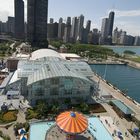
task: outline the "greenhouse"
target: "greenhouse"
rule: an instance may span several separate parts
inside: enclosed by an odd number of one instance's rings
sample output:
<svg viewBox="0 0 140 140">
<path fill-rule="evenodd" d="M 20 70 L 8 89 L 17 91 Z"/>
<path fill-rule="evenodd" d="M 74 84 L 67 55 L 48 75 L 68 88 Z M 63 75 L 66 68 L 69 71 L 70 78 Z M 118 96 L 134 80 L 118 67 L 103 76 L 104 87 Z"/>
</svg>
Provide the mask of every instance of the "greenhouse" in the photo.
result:
<svg viewBox="0 0 140 140">
<path fill-rule="evenodd" d="M 88 100 L 89 94 L 90 96 L 93 92 L 94 86 L 94 82 L 89 79 L 93 74 L 93 73 L 90 67 L 86 62 L 76 61 L 70 61 L 66 60 L 59 55 L 60 54 L 52 50 L 46 49 L 41 49 L 32 53 L 30 59 L 24 60 L 19 61 L 18 66 L 17 72 L 17 76 L 21 81 L 21 94 L 25 96 L 27 98 L 31 105 L 35 105 L 38 100 L 46 100 L 46 101 L 51 103 L 53 99 L 58 101 L 58 99 L 61 101 L 68 98 L 72 100 L 75 100 L 75 102 L 80 99 Z"/>
</svg>

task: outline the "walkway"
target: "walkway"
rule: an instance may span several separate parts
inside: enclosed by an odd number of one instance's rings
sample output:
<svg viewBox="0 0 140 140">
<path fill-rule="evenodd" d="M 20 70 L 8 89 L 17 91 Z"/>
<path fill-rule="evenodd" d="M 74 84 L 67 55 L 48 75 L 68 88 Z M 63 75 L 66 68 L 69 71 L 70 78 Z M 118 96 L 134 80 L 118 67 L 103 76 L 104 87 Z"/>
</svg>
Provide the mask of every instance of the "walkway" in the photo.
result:
<svg viewBox="0 0 140 140">
<path fill-rule="evenodd" d="M 116 90 L 112 87 L 107 84 L 106 82 L 101 79 L 100 78 L 100 83 L 99 87 L 100 91 L 99 92 L 101 96 L 104 95 L 111 95 L 116 99 L 120 100 L 130 107 L 133 108 L 131 109 L 135 112 L 135 116 L 139 121 L 140 119 L 140 105 L 137 105 L 131 100 L 126 97 L 117 90 Z M 95 81 L 98 82 L 99 80 L 99 78 L 95 75 L 91 78 Z"/>
<path fill-rule="evenodd" d="M 133 137 L 133 140 L 135 140 L 132 135 L 131 135 L 127 129 L 128 128 L 129 128 L 131 123 L 126 124 L 124 120 L 120 118 L 112 108 L 111 106 L 106 103 L 104 103 L 102 104 L 105 109 L 106 109 L 110 117 L 113 118 L 114 125 L 115 123 L 119 129 L 122 133 L 125 139 L 126 140 L 131 140 Z M 125 136 L 125 135 L 125 132 L 128 132 L 126 133 L 130 136 L 128 137 Z M 109 123 L 111 123 L 110 121 Z"/>
<path fill-rule="evenodd" d="M 19 112 L 17 116 L 17 121 L 15 122 L 13 122 L 13 123 L 7 130 L 4 126 L 4 125 L 0 125 L 0 130 L 5 134 L 3 135 L 8 135 L 11 139 L 12 140 L 16 140 L 16 137 L 14 133 L 14 124 L 16 124 L 18 122 L 18 123 L 22 123 L 26 122 L 25 115 L 23 111 L 21 110 L 19 110 Z M 5 125 L 5 126 L 6 126 L 7 125 Z"/>
</svg>

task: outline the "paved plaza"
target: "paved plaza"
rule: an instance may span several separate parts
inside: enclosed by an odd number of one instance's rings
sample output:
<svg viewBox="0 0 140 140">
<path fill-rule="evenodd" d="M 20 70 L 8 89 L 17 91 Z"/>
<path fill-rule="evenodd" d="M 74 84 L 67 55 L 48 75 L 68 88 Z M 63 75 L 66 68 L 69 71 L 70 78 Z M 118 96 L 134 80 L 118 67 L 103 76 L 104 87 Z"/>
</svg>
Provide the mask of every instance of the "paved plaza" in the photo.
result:
<svg viewBox="0 0 140 140">
<path fill-rule="evenodd" d="M 21 95 L 19 99 L 7 99 L 7 96 L 5 95 L 0 95 L 0 109 L 1 111 L 1 107 L 4 103 L 5 104 L 7 105 L 9 109 L 14 110 L 12 109 L 26 108 L 31 107 L 29 106 L 27 101 L 23 102 L 24 97 L 22 96 Z"/>
<path fill-rule="evenodd" d="M 62 131 L 56 126 L 54 126 L 46 135 L 46 140 L 65 140 L 66 138 L 66 133 L 65 133 Z M 75 136 L 75 140 L 94 140 L 91 134 L 86 131 L 83 133 Z"/>
</svg>

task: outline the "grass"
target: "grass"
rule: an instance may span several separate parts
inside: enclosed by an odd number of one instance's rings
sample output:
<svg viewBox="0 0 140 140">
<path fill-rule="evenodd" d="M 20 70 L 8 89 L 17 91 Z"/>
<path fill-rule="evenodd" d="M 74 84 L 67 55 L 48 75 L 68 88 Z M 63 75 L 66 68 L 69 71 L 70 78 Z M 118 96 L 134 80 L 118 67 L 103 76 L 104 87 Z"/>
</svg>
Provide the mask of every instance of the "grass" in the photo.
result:
<svg viewBox="0 0 140 140">
<path fill-rule="evenodd" d="M 89 105 L 90 109 L 91 112 L 94 113 L 102 113 L 107 112 L 104 107 L 100 104 L 96 103 L 97 104 Z"/>
<path fill-rule="evenodd" d="M 9 123 L 15 121 L 16 121 L 17 117 L 17 114 L 18 112 L 14 110 L 15 111 L 9 111 L 5 113 L 0 113 L 0 122 L 3 123 Z"/>
<path fill-rule="evenodd" d="M 136 57 L 138 58 L 131 58 L 132 61 L 140 63 L 140 57 Z"/>
</svg>

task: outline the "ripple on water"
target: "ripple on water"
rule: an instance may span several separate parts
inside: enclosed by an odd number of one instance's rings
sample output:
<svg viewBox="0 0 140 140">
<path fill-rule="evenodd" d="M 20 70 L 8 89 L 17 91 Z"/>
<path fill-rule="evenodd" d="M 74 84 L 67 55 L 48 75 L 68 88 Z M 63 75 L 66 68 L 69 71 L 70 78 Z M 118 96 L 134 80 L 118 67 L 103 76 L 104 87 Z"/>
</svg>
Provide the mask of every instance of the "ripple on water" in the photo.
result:
<svg viewBox="0 0 140 140">
<path fill-rule="evenodd" d="M 105 79 L 110 82 L 114 85 L 118 87 L 119 89 L 123 90 L 127 90 L 127 95 L 134 99 L 135 100 L 140 103 L 140 70 L 124 65 L 107 65 L 106 73 L 106 75 Z M 95 71 L 101 76 L 103 77 L 105 71 L 105 67 L 106 65 L 91 65 L 91 68 Z"/>
</svg>

